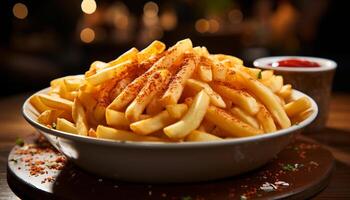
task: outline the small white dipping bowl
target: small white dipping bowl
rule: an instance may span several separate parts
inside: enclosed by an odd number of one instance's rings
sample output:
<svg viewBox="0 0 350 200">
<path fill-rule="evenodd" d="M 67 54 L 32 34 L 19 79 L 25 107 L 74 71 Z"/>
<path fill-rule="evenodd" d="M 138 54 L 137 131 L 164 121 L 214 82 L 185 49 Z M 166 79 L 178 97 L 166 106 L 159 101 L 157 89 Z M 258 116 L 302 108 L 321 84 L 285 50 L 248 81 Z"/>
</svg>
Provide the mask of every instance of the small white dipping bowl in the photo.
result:
<svg viewBox="0 0 350 200">
<path fill-rule="evenodd" d="M 72 134 L 48 128 L 38 123 L 37 120 L 38 113 L 31 105 L 28 97 L 23 106 L 23 114 L 25 119 L 34 127 L 47 138 L 52 145 L 66 156 L 71 161 L 81 168 L 85 170 L 100 176 L 114 179 L 135 182 L 156 183 L 192 182 L 213 180 L 232 176 L 244 173 L 262 166 L 270 160 L 286 146 L 290 140 L 292 135 L 311 123 L 317 115 L 318 109 L 316 103 L 308 96 L 298 91 L 294 90 L 292 95 L 296 98 L 306 96 L 311 102 L 314 111 L 312 115 L 297 125 L 271 133 L 256 136 L 222 140 L 224 141 L 170 143 L 149 142 L 116 141 L 105 139 L 100 139 Z M 47 93 L 49 89 L 47 88 L 36 93 L 37 94 Z"/>
</svg>

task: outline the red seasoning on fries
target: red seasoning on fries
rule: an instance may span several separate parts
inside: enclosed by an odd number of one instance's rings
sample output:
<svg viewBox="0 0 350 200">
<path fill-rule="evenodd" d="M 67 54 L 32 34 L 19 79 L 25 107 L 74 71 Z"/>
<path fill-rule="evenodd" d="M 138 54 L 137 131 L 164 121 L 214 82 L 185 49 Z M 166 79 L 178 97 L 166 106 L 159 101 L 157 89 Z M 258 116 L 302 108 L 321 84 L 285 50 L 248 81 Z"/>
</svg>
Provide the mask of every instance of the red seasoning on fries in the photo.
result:
<svg viewBox="0 0 350 200">
<path fill-rule="evenodd" d="M 268 134 L 277 130 L 286 128 L 303 120 L 312 113 L 311 104 L 307 98 L 291 99 L 292 85 L 283 83 L 283 77 L 274 75 L 272 70 L 262 70 L 245 67 L 242 60 L 233 56 L 221 54 L 212 54 L 204 47 L 193 47 L 190 39 L 184 39 L 167 49 L 165 44 L 156 40 L 143 50 L 133 48 L 110 62 L 95 61 L 84 75 L 63 77 L 52 81 L 50 93 L 33 96 L 29 101 L 39 113 L 38 122 L 46 126 L 55 128 L 60 131 L 92 137 L 119 140 L 163 142 L 173 142 L 186 141 L 190 142 L 211 141 L 219 141 L 226 138 L 241 137 L 263 134 Z"/>
</svg>

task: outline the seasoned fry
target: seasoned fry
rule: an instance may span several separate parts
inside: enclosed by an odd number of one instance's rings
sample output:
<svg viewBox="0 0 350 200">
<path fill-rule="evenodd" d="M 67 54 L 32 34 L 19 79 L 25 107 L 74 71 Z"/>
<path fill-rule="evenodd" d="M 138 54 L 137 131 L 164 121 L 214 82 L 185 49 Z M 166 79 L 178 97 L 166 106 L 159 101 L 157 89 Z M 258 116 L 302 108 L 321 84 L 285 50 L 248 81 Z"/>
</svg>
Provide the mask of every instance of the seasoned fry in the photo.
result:
<svg viewBox="0 0 350 200">
<path fill-rule="evenodd" d="M 170 72 L 167 70 L 160 70 L 155 72 L 154 73 L 154 74 L 150 76 L 149 80 L 139 93 L 134 100 L 127 108 L 125 112 L 127 119 L 132 122 L 138 121 L 140 116 L 146 107 L 156 95 L 157 93 L 161 91 L 165 84 L 166 86 L 170 80 L 171 76 Z"/>
<path fill-rule="evenodd" d="M 210 102 L 214 105 L 225 109 L 226 105 L 224 101 L 221 96 L 214 91 L 212 89 L 208 84 L 203 82 L 192 79 L 188 79 L 186 83 L 187 85 L 193 89 L 198 92 L 202 90 L 203 90 L 208 94 L 210 98 Z"/>
<path fill-rule="evenodd" d="M 137 62 L 136 64 L 134 60 L 128 60 L 124 62 L 108 68 L 106 68 L 100 71 L 93 75 L 86 78 L 86 81 L 90 84 L 95 86 L 101 84 L 106 81 L 107 81 L 116 77 L 120 80 L 124 78 L 129 74 L 135 72 L 137 68 Z"/>
<path fill-rule="evenodd" d="M 266 133 L 272 132 L 277 130 L 276 126 L 272 117 L 268 110 L 262 105 L 260 105 L 260 110 L 257 114 L 256 116 L 264 131 Z"/>
<path fill-rule="evenodd" d="M 180 41 L 174 45 L 174 46 L 169 49 L 167 54 L 156 62 L 149 70 L 137 78 L 124 89 L 109 106 L 109 108 L 116 110 L 120 110 L 126 107 L 137 95 L 147 81 L 148 77 L 149 76 L 155 71 L 161 69 L 167 69 L 171 67 L 174 62 L 175 61 L 181 58 L 181 57 L 184 53 L 192 48 L 192 43 L 189 39 L 185 39 L 185 40 Z"/>
<path fill-rule="evenodd" d="M 196 142 L 207 141 L 217 141 L 224 140 L 221 138 L 216 136 L 202 131 L 195 130 L 193 131 L 187 136 L 185 140 L 188 141 Z"/>
<path fill-rule="evenodd" d="M 233 68 L 229 68 L 231 70 L 241 78 L 244 84 L 247 88 L 250 91 L 264 104 L 277 122 L 281 128 L 286 128 L 290 127 L 291 123 L 290 120 L 287 115 L 280 103 L 279 103 L 274 95 L 271 90 L 255 79 L 252 78 L 247 74 L 246 73 Z"/>
<path fill-rule="evenodd" d="M 311 103 L 308 99 L 307 97 L 302 97 L 294 101 L 289 103 L 284 106 L 284 108 L 288 116 L 291 117 L 295 116 L 300 113 L 310 108 L 311 107 Z"/>
<path fill-rule="evenodd" d="M 238 107 L 234 107 L 230 109 L 231 113 L 239 119 L 244 122 L 257 129 L 259 129 L 259 124 L 256 119 L 252 116 L 248 114 L 244 111 Z"/>
<path fill-rule="evenodd" d="M 163 129 L 164 133 L 170 138 L 175 139 L 177 140 L 182 139 L 187 136 L 190 132 L 198 128 L 202 120 L 209 105 L 210 98 L 209 97 L 203 90 L 197 94 L 193 101 L 188 111 L 181 120 Z"/>
<path fill-rule="evenodd" d="M 240 107 L 245 110 L 245 111 L 251 115 L 255 115 L 258 112 L 259 108 L 256 100 L 248 93 L 242 90 L 233 89 L 223 85 L 216 84 L 212 84 L 212 88 L 219 94 L 225 98 L 229 100 L 234 104 Z"/>
<path fill-rule="evenodd" d="M 196 63 L 194 55 L 190 55 L 184 60 L 184 64 L 183 66 L 170 83 L 167 90 L 161 99 L 161 103 L 162 102 L 164 106 L 169 105 L 176 104 L 178 100 L 179 100 L 187 80 L 191 77 L 195 69 Z"/>
<path fill-rule="evenodd" d="M 213 123 L 226 132 L 232 136 L 237 137 L 242 137 L 256 135 L 264 133 L 261 130 L 254 128 L 235 117 L 231 115 L 226 111 L 217 107 L 213 106 L 209 106 L 209 107 L 205 115 L 205 119 L 212 122 Z"/>
</svg>

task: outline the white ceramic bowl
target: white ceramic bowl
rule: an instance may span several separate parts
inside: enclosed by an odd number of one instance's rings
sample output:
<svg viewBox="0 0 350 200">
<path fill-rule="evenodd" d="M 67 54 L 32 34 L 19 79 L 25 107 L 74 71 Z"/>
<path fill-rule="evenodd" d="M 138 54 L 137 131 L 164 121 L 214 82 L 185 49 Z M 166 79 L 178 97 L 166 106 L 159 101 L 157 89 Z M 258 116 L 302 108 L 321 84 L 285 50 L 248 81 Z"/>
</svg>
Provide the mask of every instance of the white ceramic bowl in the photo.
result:
<svg viewBox="0 0 350 200">
<path fill-rule="evenodd" d="M 309 96 L 314 113 L 302 122 L 289 128 L 270 133 L 257 136 L 233 139 L 227 139 L 223 141 L 200 142 L 167 143 L 147 142 L 115 141 L 104 139 L 99 139 L 72 134 L 50 129 L 38 123 L 37 118 L 38 114 L 27 99 L 23 106 L 23 114 L 26 120 L 41 133 L 46 137 L 53 146 L 69 158 L 70 160 L 83 169 L 100 176 L 121 180 L 137 182 L 158 183 L 183 182 L 189 182 L 204 181 L 223 178 L 240 174 L 257 168 L 263 165 L 270 160 L 286 146 L 290 140 L 292 135 L 300 130 L 312 122 L 316 116 L 318 111 L 316 103 Z M 296 97 L 307 96 L 299 91 L 294 90 L 292 94 Z M 49 89 L 43 89 L 36 94 L 46 93 Z"/>
</svg>

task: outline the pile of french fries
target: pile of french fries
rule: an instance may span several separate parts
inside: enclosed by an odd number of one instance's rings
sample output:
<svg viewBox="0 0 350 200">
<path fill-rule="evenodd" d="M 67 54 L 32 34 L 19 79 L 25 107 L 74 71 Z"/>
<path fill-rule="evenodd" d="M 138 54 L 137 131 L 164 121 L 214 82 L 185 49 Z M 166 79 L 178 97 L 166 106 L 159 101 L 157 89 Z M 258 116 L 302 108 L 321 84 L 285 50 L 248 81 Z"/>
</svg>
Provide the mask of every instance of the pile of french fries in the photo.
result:
<svg viewBox="0 0 350 200">
<path fill-rule="evenodd" d="M 141 51 L 132 48 L 111 62 L 94 61 L 85 75 L 69 76 L 52 80 L 49 94 L 39 94 L 32 97 L 29 101 L 39 113 L 38 122 L 48 127 L 73 134 L 107 139 L 133 141 L 175 142 L 184 141 L 206 141 L 221 140 L 228 138 L 243 137 L 269 133 L 289 127 L 304 120 L 312 113 L 311 104 L 307 98 L 291 99 L 292 87 L 288 84 L 284 85 L 282 76 L 274 75 L 273 70 L 262 70 L 243 66 L 243 61 L 230 55 L 216 54 L 210 54 L 205 47 L 193 47 L 190 38 L 180 41 L 166 50 L 166 45 L 159 41 L 155 41 Z"/>
</svg>

